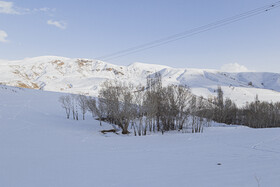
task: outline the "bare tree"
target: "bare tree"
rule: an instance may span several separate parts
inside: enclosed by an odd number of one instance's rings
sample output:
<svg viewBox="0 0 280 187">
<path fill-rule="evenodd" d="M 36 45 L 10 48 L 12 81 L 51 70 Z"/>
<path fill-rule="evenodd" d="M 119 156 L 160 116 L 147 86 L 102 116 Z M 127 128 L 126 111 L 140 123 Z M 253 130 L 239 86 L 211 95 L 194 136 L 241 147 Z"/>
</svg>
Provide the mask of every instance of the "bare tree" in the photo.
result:
<svg viewBox="0 0 280 187">
<path fill-rule="evenodd" d="M 72 112 L 72 114 L 73 120 L 78 120 L 78 109 L 76 99 L 76 95 L 72 94 L 70 96 L 70 102 L 71 100 L 70 105 L 71 106 L 70 108 Z"/>
<path fill-rule="evenodd" d="M 99 106 L 102 106 L 107 115 L 107 119 L 112 123 L 117 125 L 122 129 L 122 133 L 124 134 L 128 134 L 129 133 L 128 128 L 133 117 L 133 112 L 135 112 L 134 107 L 133 109 L 134 104 L 132 103 L 133 99 L 133 95 L 132 93 L 133 89 L 133 85 L 132 84 L 126 85 L 123 83 L 106 81 L 103 85 L 103 86 L 99 93 L 101 105 Z"/>
<path fill-rule="evenodd" d="M 79 107 L 82 113 L 83 119 L 84 121 L 85 119 L 85 114 L 87 110 L 87 97 L 83 95 L 78 95 L 77 100 Z"/>
<path fill-rule="evenodd" d="M 223 92 L 221 88 L 221 86 L 218 86 L 217 90 L 215 91 L 217 91 L 217 95 L 216 102 L 215 102 L 217 106 L 215 110 L 215 120 L 219 121 L 220 122 L 224 121 L 223 120 L 223 109 L 224 105 L 223 96 Z"/>
<path fill-rule="evenodd" d="M 189 87 L 185 86 L 179 86 L 181 85 L 177 86 L 176 93 L 175 93 L 177 97 L 176 99 L 176 103 L 178 110 L 177 118 L 178 126 L 179 130 L 182 130 L 184 125 L 185 124 L 190 113 L 190 109 L 189 108 L 193 95 L 192 95 L 190 90 Z"/>
<path fill-rule="evenodd" d="M 61 96 L 59 97 L 59 101 L 61 104 L 62 108 L 66 109 L 65 110 L 67 119 L 69 119 L 70 115 L 71 105 L 71 99 L 69 95 L 65 96 Z"/>
</svg>

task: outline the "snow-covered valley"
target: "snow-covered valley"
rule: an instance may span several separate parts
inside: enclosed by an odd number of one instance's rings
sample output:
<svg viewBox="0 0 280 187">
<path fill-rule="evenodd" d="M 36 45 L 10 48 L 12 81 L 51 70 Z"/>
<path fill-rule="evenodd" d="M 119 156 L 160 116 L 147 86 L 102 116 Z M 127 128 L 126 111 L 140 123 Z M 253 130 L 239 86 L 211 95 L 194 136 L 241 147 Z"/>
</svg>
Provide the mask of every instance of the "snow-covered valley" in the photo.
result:
<svg viewBox="0 0 280 187">
<path fill-rule="evenodd" d="M 217 187 L 221 186 L 242 186 L 246 187 L 265 186 L 280 186 L 280 128 L 260 129 L 253 129 L 241 126 L 229 126 L 217 125 L 205 128 L 204 133 L 193 134 L 189 133 L 177 133 L 156 134 L 143 137 L 137 137 L 130 135 L 101 134 L 100 130 L 112 128 L 103 122 L 103 126 L 99 126 L 99 122 L 92 119 L 91 115 L 87 115 L 86 120 L 67 120 L 64 111 L 60 106 L 58 99 L 63 93 L 51 92 L 18 88 L 5 86 L 0 86 L 0 175 L 0 186 L 11 187 L 26 186 L 33 187 L 65 186 L 69 187 L 116 186 L 209 186 Z"/>
<path fill-rule="evenodd" d="M 279 35 L 280 0 L 276 2 L 254 1 L 188 1 L 184 0 L 156 1 L 72 1 L 0 0 L 0 187 L 280 187 L 280 70 Z"/>
</svg>

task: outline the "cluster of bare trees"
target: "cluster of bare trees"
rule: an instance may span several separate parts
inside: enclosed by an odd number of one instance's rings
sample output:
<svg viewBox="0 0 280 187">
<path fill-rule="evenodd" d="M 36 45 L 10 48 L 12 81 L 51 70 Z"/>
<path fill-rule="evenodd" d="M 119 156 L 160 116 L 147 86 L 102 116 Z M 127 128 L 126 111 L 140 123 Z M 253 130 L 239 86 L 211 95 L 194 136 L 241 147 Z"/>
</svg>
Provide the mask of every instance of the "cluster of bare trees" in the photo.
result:
<svg viewBox="0 0 280 187">
<path fill-rule="evenodd" d="M 147 78 L 147 85 L 134 87 L 132 84 L 124 84 L 126 83 L 108 81 L 104 83 L 99 93 L 98 106 L 95 107 L 98 112 L 103 114 L 102 118 L 118 126 L 122 129 L 122 133 L 125 134 L 129 133 L 129 128 L 133 129 L 134 134 L 139 136 L 148 134 L 146 132 L 163 132 L 173 130 L 183 130 L 190 122 L 188 119 L 192 111 L 190 108 L 190 103 L 193 96 L 187 86 L 180 86 L 170 85 L 166 87 L 162 87 L 162 81 L 161 74 L 157 73 L 156 74 Z M 192 126 L 197 129 L 191 132 L 202 132 L 202 125 L 200 128 L 196 128 L 197 124 L 203 124 L 201 123 L 195 123 L 200 120 L 194 120 Z"/>
<path fill-rule="evenodd" d="M 228 98 L 224 101 L 223 98 L 223 92 L 221 88 L 222 87 L 218 87 L 217 92 L 217 97 L 213 100 L 206 100 L 209 102 L 204 103 L 199 111 L 196 115 L 207 119 L 222 123 L 228 124 L 232 124 L 245 125 L 254 128 L 263 128 L 276 127 L 280 127 L 280 102 L 272 103 L 263 101 L 259 101 L 257 94 L 254 102 L 248 103 L 244 106 L 239 108 L 236 105 L 232 100 Z"/>
<path fill-rule="evenodd" d="M 190 115 L 194 113 L 194 108 L 191 108 L 191 103 L 195 97 L 187 86 L 177 85 L 171 85 L 164 87 L 162 86 L 161 75 L 160 73 L 157 73 L 153 76 L 149 76 L 147 79 L 147 85 L 144 94 L 143 101 L 143 105 L 145 116 L 146 121 L 145 126 L 147 126 L 154 131 L 160 131 L 162 132 L 172 130 L 183 130 L 190 123 L 189 119 Z M 195 127 L 196 120 L 194 120 L 191 126 Z M 196 130 L 192 132 L 197 132 Z"/>
<path fill-rule="evenodd" d="M 234 102 L 228 98 L 224 99 L 223 92 L 220 86 L 216 91 L 217 97 L 210 99 L 205 99 L 201 97 L 194 96 L 187 86 L 177 85 L 162 86 L 162 78 L 160 72 L 148 77 L 146 86 L 133 86 L 132 84 L 115 81 L 108 81 L 104 82 L 100 90 L 98 98 L 88 97 L 81 95 L 71 95 L 61 96 L 59 100 L 62 106 L 65 110 L 66 116 L 69 120 L 71 113 L 74 120 L 78 120 L 80 112 L 85 120 L 85 114 L 88 110 L 93 116 L 98 118 L 100 122 L 105 121 L 122 130 L 122 134 L 127 134 L 133 131 L 135 135 L 139 136 L 154 132 L 164 132 L 172 130 L 176 130 L 195 133 L 203 131 L 203 126 L 209 126 L 212 121 L 228 124 L 238 124 L 256 128 L 276 127 L 280 125 L 280 103 L 276 103 L 260 102 L 257 96 L 255 101 L 239 109 Z"/>
<path fill-rule="evenodd" d="M 158 132 L 164 133 L 165 131 L 176 130 L 194 132 L 203 132 L 203 127 L 208 121 L 200 117 L 196 116 L 197 111 L 196 110 L 197 100 L 195 96 L 191 94 L 190 89 L 186 86 L 170 85 L 166 87 L 162 87 L 162 78 L 160 73 L 157 73 L 152 76 L 147 77 L 147 84 L 144 86 L 133 86 L 132 84 L 114 81 L 108 81 L 104 82 L 100 90 L 98 98 L 88 97 L 80 95 L 78 96 L 71 95 L 61 96 L 59 100 L 66 113 L 66 116 L 69 120 L 71 113 L 74 119 L 78 120 L 78 112 L 81 111 L 84 119 L 84 114 L 88 111 L 95 117 L 99 119 L 101 126 L 101 121 L 105 121 L 119 127 L 124 135 L 133 131 L 135 135 L 147 135 L 147 133 Z"/>
<path fill-rule="evenodd" d="M 262 101 L 262 102 L 258 100 L 258 99 L 257 95 L 255 101 L 247 105 L 238 111 L 238 116 L 236 117 L 240 120 L 241 124 L 243 124 L 250 127 L 257 128 L 263 128 L 280 127 L 280 104 L 279 102 L 273 103 L 266 102 Z"/>
<path fill-rule="evenodd" d="M 81 111 L 83 120 L 85 119 L 85 114 L 87 111 L 87 100 L 88 100 L 86 96 L 80 95 L 76 95 L 73 94 L 69 95 L 61 96 L 59 99 L 60 104 L 61 103 L 62 108 L 66 109 L 65 110 L 67 120 L 68 119 L 69 119 L 72 113 L 72 116 L 73 120 L 78 120 L 79 118 L 79 111 Z"/>
</svg>

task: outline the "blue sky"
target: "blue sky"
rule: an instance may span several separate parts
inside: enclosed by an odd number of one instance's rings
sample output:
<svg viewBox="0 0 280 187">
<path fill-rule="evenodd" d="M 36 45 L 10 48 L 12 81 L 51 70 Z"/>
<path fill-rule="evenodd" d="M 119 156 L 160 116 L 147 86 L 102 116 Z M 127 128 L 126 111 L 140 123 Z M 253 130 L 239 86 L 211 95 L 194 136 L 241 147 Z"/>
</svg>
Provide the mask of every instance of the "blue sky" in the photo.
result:
<svg viewBox="0 0 280 187">
<path fill-rule="evenodd" d="M 0 59 L 8 59 L 12 60 L 45 55 L 53 55 L 74 58 L 94 58 L 138 45 L 200 26 L 256 8 L 275 2 L 270 0 L 211 0 L 117 0 L 20 0 L 0 1 Z M 155 64 L 161 64 L 176 67 L 219 69 L 225 64 L 236 63 L 245 66 L 250 70 L 280 72 L 280 7 L 269 12 L 191 37 L 176 41 L 162 46 L 108 61 L 108 62 L 120 65 L 127 65 L 134 62 L 139 62 Z"/>
</svg>

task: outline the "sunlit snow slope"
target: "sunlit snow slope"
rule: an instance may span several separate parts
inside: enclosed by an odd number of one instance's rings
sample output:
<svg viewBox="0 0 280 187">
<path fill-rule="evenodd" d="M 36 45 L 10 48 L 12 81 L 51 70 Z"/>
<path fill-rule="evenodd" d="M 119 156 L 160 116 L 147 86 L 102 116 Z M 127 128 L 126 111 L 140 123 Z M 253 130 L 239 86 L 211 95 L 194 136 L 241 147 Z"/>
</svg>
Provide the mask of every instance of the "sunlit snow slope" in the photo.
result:
<svg viewBox="0 0 280 187">
<path fill-rule="evenodd" d="M 107 123 L 100 127 L 98 122 L 93 120 L 90 114 L 82 121 L 66 120 L 64 112 L 57 100 L 61 93 L 15 88 L 0 85 L 0 186 L 7 187 L 109 187 L 114 186 L 157 187 L 186 186 L 199 187 L 203 186 L 212 187 L 258 187 L 257 179 L 260 186 L 280 186 L 280 129 L 252 129 L 240 126 L 212 127 L 205 128 L 204 133 L 198 134 L 190 134 L 178 132 L 137 137 L 130 135 L 102 135 L 99 130 L 111 128 Z"/>
<path fill-rule="evenodd" d="M 29 88 L 40 89 L 50 91 L 75 93 L 79 93 L 97 96 L 101 83 L 108 79 L 114 79 L 122 81 L 131 82 L 136 85 L 145 84 L 147 76 L 156 72 L 161 72 L 164 84 L 181 84 L 188 85 L 196 95 L 201 95 L 205 97 L 211 97 L 215 95 L 215 90 L 219 84 L 222 87 L 225 97 L 229 97 L 235 101 L 240 105 L 244 104 L 248 101 L 252 101 L 257 93 L 260 100 L 271 101 L 280 101 L 280 74 L 276 73 L 248 72 L 234 73 L 222 72 L 215 70 L 180 68 L 173 68 L 165 66 L 139 63 L 135 63 L 128 66 L 119 66 L 96 60 L 84 59 L 74 59 L 52 56 L 43 56 L 41 57 L 31 58 L 15 61 L 0 61 L 0 84 Z"/>
</svg>

